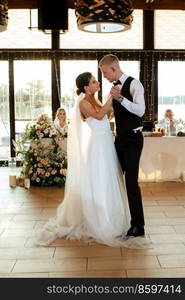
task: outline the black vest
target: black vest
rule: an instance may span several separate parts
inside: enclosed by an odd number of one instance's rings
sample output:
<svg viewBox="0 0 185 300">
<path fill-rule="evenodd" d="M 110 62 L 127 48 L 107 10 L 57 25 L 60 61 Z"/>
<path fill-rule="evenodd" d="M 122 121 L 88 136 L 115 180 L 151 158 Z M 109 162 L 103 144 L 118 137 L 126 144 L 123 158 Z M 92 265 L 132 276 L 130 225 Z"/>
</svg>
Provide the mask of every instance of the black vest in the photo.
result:
<svg viewBox="0 0 185 300">
<path fill-rule="evenodd" d="M 113 106 L 115 118 L 116 125 L 116 129 L 117 135 L 122 135 L 130 132 L 134 129 L 138 127 L 142 126 L 142 118 L 128 111 L 124 106 L 120 104 L 117 100 L 113 99 Z M 121 90 L 121 94 L 130 101 L 133 102 L 133 98 L 130 93 L 130 85 L 132 81 L 135 78 L 129 77 L 128 77 L 124 83 Z"/>
</svg>

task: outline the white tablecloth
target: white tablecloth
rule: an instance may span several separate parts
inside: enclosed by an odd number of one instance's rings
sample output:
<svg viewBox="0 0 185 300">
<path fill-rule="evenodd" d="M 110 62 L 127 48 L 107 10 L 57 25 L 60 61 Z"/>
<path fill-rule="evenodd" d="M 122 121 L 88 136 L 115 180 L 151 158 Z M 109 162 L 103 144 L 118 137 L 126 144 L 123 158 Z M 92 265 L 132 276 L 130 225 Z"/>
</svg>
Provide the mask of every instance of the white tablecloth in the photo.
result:
<svg viewBox="0 0 185 300">
<path fill-rule="evenodd" d="M 172 181 L 180 181 L 182 178 L 182 172 L 185 171 L 185 137 L 144 137 L 144 145 L 140 161 L 139 177 L 139 181 L 141 182 Z"/>
</svg>

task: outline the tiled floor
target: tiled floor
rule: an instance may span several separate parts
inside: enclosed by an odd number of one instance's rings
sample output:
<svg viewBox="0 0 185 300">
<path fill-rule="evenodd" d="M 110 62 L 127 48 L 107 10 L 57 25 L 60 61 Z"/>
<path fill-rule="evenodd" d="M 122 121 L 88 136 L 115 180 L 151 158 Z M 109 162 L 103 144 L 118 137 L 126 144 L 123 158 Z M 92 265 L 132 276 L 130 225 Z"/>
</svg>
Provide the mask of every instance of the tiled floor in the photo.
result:
<svg viewBox="0 0 185 300">
<path fill-rule="evenodd" d="M 148 277 L 156 278 L 167 277 L 185 277 L 185 184 L 178 182 L 150 183 L 141 183 L 146 223 L 146 233 L 149 239 L 153 242 L 151 248 L 144 249 L 113 248 L 93 243 L 87 244 L 81 241 L 71 241 L 63 239 L 56 240 L 53 244 L 48 247 L 37 247 L 33 246 L 34 237 L 36 232 L 49 218 L 55 214 L 56 209 L 63 197 L 63 189 L 55 187 L 49 188 L 32 187 L 28 190 L 21 187 L 10 188 L 8 181 L 9 172 L 8 168 L 0 167 L 0 174 L 0 277 L 75 277 L 110 277 L 114 278 L 119 277 L 126 277 L 130 278 L 135 277 L 141 278 Z"/>
</svg>

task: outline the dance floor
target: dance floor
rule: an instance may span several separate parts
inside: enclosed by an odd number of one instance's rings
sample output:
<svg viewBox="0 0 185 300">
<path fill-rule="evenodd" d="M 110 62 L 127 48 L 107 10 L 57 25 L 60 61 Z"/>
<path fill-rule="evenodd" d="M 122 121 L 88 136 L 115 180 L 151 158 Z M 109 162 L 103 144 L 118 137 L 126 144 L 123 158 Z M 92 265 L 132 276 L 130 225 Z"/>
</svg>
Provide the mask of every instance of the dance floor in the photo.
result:
<svg viewBox="0 0 185 300">
<path fill-rule="evenodd" d="M 52 187 L 32 187 L 27 190 L 21 187 L 10 188 L 8 183 L 9 169 L 1 166 L 0 171 L 0 243 L 0 277 L 59 277 L 75 277 L 110 277 L 114 278 L 119 277 L 137 278 L 152 277 L 163 278 L 185 277 L 185 183 L 177 182 L 147 183 L 140 183 L 142 191 L 146 223 L 146 235 L 152 242 L 151 248 L 145 249 L 137 249 L 113 248 L 95 243 L 85 243 L 81 241 L 71 241 L 63 239 L 58 239 L 48 247 L 36 247 L 33 243 L 36 231 L 43 226 L 46 221 L 55 214 L 57 207 L 62 200 L 64 191 L 62 188 Z"/>
</svg>

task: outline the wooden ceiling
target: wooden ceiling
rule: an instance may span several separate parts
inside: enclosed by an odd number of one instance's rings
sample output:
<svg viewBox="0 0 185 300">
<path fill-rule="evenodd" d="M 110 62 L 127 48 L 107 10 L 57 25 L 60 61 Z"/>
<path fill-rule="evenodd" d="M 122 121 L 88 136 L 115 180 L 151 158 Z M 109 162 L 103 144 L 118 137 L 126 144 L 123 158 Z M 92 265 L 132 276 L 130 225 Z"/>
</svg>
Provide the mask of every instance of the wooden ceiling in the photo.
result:
<svg viewBox="0 0 185 300">
<path fill-rule="evenodd" d="M 148 1 L 146 0 L 133 0 L 133 8 L 136 9 L 150 10 L 163 9 L 167 9 L 181 10 L 185 10 L 185 0 L 155 0 L 151 3 L 145 3 Z M 30 9 L 37 8 L 37 0 L 8 0 L 8 7 L 11 9 Z M 74 0 L 67 0 L 69 8 L 74 8 Z M 51 4 L 52 4 L 52 0 L 51 0 Z M 152 1 L 150 0 L 149 0 L 149 2 Z"/>
</svg>

